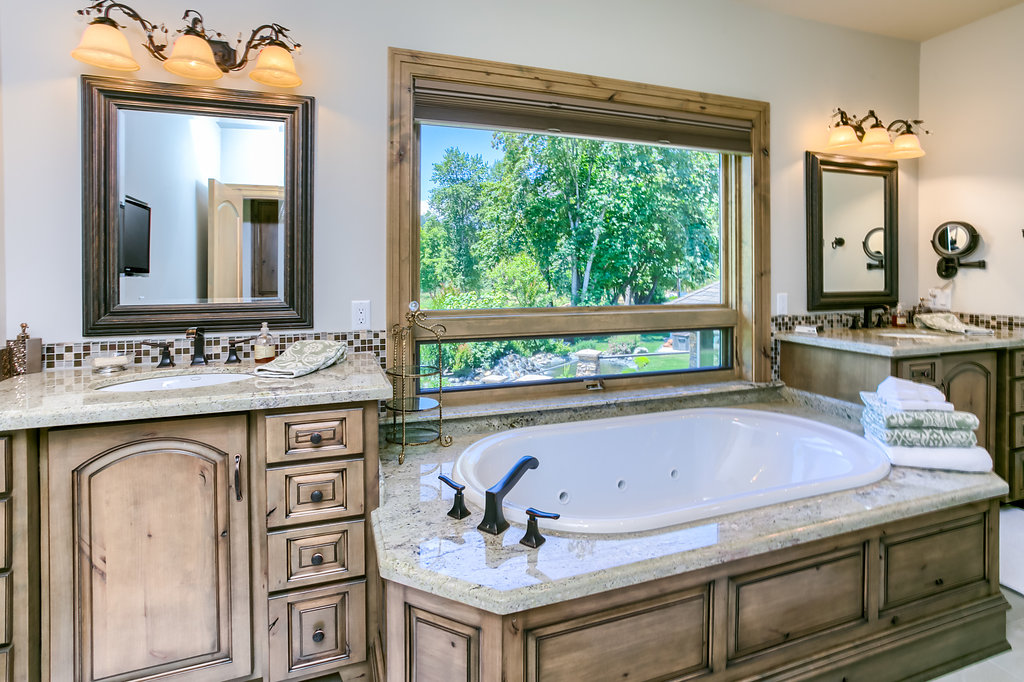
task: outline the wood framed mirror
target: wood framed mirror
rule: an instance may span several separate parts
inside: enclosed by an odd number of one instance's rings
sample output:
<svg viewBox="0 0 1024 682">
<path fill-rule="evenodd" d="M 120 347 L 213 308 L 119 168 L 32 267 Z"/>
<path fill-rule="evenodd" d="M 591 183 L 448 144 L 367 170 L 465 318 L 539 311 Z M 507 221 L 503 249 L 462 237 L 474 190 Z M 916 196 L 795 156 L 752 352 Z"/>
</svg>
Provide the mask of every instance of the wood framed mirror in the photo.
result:
<svg viewBox="0 0 1024 682">
<path fill-rule="evenodd" d="M 88 76 L 82 76 L 83 174 L 83 335 L 88 336 L 182 331 L 198 324 L 209 330 L 253 330 L 264 320 L 278 328 L 308 328 L 313 326 L 312 253 L 312 215 L 314 100 L 310 97 Z"/>
<path fill-rule="evenodd" d="M 898 215 L 897 162 L 807 152 L 805 156 L 807 228 L 807 307 L 809 311 L 847 309 L 873 304 L 894 305 L 898 299 Z"/>
</svg>

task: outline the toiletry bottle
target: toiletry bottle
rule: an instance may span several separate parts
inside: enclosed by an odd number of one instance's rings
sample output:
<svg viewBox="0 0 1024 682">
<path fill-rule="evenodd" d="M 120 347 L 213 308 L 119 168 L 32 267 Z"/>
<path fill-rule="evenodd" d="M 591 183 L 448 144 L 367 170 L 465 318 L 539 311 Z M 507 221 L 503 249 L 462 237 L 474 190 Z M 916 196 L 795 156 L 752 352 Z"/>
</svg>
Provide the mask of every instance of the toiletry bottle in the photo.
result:
<svg viewBox="0 0 1024 682">
<path fill-rule="evenodd" d="M 269 362 L 274 359 L 276 352 L 276 340 L 270 331 L 267 322 L 263 322 L 260 331 L 255 340 L 253 349 L 254 351 L 254 359 L 256 364 L 261 364 Z"/>
<path fill-rule="evenodd" d="M 28 323 L 21 323 L 21 331 L 14 341 L 7 341 L 14 375 L 19 375 L 30 373 L 36 373 L 42 371 L 42 347 L 40 338 L 31 338 L 27 333 Z"/>
<path fill-rule="evenodd" d="M 907 327 L 907 316 L 901 304 L 898 302 L 892 317 L 892 327 Z"/>
</svg>

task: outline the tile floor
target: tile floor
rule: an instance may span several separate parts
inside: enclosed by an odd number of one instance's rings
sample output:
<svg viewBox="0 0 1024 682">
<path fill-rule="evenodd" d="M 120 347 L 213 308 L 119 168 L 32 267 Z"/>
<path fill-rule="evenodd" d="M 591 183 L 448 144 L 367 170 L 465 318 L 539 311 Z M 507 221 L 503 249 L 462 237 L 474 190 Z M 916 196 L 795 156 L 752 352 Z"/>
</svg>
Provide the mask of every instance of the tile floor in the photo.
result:
<svg viewBox="0 0 1024 682">
<path fill-rule="evenodd" d="M 991 682 L 1024 681 L 1024 597 L 1004 587 L 1003 591 L 1012 608 L 1007 614 L 1007 637 L 1012 649 L 936 679 L 945 682 Z"/>
</svg>

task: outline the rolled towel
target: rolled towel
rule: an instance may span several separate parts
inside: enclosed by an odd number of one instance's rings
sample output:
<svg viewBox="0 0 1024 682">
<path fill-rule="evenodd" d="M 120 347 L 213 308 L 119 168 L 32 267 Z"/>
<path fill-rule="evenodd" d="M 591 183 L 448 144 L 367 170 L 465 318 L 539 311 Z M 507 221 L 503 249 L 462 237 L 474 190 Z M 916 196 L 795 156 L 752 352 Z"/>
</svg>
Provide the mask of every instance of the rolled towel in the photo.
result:
<svg viewBox="0 0 1024 682">
<path fill-rule="evenodd" d="M 942 411 L 933 409 L 904 411 L 890 408 L 873 393 L 862 391 L 860 396 L 865 405 L 865 409 L 871 411 L 879 416 L 886 428 L 915 427 L 923 427 L 972 430 L 977 429 L 980 423 L 978 417 L 970 412 L 958 411 Z"/>
<path fill-rule="evenodd" d="M 348 349 L 344 342 L 321 340 L 299 340 L 288 347 L 282 355 L 265 365 L 256 368 L 254 374 L 259 377 L 286 378 L 293 378 L 300 377 L 330 366 L 345 358 Z"/>
<path fill-rule="evenodd" d="M 931 469 L 940 469 L 973 473 L 983 473 L 992 471 L 993 465 L 989 452 L 979 446 L 967 448 L 933 448 L 889 446 L 868 435 L 868 440 L 883 450 L 893 465 Z"/>
<path fill-rule="evenodd" d="M 896 377 L 889 376 L 878 385 L 876 392 L 880 398 L 886 401 L 892 400 L 911 401 L 945 402 L 945 395 L 936 387 L 907 380 Z"/>
<path fill-rule="evenodd" d="M 866 409 L 861 420 L 862 425 L 866 434 L 887 445 L 907 447 L 959 447 L 963 448 L 976 446 L 977 442 L 977 436 L 973 431 L 935 428 L 885 428 L 880 421 L 875 421 Z"/>
</svg>

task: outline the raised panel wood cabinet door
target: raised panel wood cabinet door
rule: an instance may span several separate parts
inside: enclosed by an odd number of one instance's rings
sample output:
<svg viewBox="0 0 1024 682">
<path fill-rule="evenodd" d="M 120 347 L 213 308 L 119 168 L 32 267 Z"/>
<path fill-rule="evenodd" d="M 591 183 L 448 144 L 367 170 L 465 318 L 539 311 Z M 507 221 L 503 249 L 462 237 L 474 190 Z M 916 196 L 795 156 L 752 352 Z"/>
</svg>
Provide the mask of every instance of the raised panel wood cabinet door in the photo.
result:
<svg viewBox="0 0 1024 682">
<path fill-rule="evenodd" d="M 995 354 L 990 352 L 952 354 L 942 358 L 940 385 L 946 394 L 948 400 L 959 410 L 971 412 L 978 416 L 980 424 L 976 432 L 979 445 L 993 454 L 995 446 L 994 438 L 996 394 L 996 363 Z"/>
<path fill-rule="evenodd" d="M 252 665 L 247 496 L 245 492 L 246 418 L 240 416 L 64 430 L 51 432 L 47 449 L 50 588 L 49 660 L 52 680 L 109 681 L 170 678 L 177 682 L 215 682 L 250 674 Z"/>
</svg>

